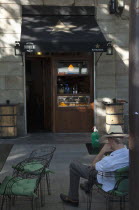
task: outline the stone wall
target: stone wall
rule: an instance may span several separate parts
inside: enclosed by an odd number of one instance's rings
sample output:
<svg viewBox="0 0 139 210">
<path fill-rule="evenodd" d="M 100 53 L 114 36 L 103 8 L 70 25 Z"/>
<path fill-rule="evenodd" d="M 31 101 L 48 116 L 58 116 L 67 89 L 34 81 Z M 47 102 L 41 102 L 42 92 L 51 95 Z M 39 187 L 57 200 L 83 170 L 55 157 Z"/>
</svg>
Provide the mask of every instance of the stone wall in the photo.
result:
<svg viewBox="0 0 139 210">
<path fill-rule="evenodd" d="M 15 104 L 19 104 L 18 115 L 17 119 L 18 129 L 18 133 L 24 134 L 24 112 L 23 105 L 24 101 L 23 80 L 23 68 L 22 59 L 20 56 L 18 57 L 13 54 L 15 54 L 14 49 L 15 41 L 20 40 L 21 28 L 21 7 L 19 4 L 15 3 L 17 1 L 10 1 L 6 0 L 8 1 L 0 1 L 0 103 L 4 103 L 7 101 L 5 100 L 10 100 L 10 103 Z"/>
<path fill-rule="evenodd" d="M 98 128 L 100 132 L 105 132 L 105 122 L 106 118 L 105 107 L 102 103 L 102 101 L 106 101 L 114 98 L 119 99 L 125 99 L 128 103 L 128 77 L 129 55 L 128 45 L 129 43 L 129 10 L 130 0 L 125 0 L 125 8 L 123 13 L 121 17 L 114 15 L 109 14 L 108 8 L 107 3 L 108 5 L 108 0 L 99 0 L 97 6 L 97 19 L 102 31 L 104 34 L 107 40 L 111 40 L 113 44 L 114 48 L 114 55 L 110 56 L 103 54 L 98 63 L 96 67 L 96 101 L 97 109 L 96 113 L 97 117 L 96 123 Z M 124 112 L 125 122 L 125 127 L 124 131 L 128 131 L 128 106 L 126 103 Z M 95 56 L 97 57 L 100 55 L 98 54 Z"/>
<path fill-rule="evenodd" d="M 121 18 L 114 15 L 110 15 L 108 11 L 108 0 L 59 0 L 0 0 L 0 103 L 5 103 L 6 100 L 10 100 L 11 103 L 16 103 L 20 104 L 20 110 L 18 114 L 18 133 L 23 135 L 25 130 L 24 127 L 24 87 L 23 68 L 22 59 L 19 55 L 18 57 L 14 55 L 14 49 L 15 41 L 20 40 L 21 30 L 22 17 L 21 10 L 21 5 L 41 5 L 76 6 L 88 6 L 97 5 L 97 19 L 102 30 L 108 40 L 112 40 L 114 47 L 114 56 L 106 56 L 105 53 L 102 56 L 96 67 L 96 82 L 97 110 L 97 124 L 100 130 L 105 130 L 105 109 L 102 105 L 101 101 L 105 98 L 118 98 L 128 100 L 128 35 L 129 25 L 128 27 L 129 19 L 129 6 L 130 0 L 126 0 L 125 10 Z"/>
</svg>

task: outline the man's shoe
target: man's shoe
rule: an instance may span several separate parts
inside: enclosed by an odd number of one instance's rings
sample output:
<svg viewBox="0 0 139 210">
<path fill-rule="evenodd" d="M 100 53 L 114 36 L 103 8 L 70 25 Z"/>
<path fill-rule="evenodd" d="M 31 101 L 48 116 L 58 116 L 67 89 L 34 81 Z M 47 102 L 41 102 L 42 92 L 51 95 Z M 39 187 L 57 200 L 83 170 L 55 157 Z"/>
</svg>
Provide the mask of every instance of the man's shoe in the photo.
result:
<svg viewBox="0 0 139 210">
<path fill-rule="evenodd" d="M 67 195 L 61 194 L 60 193 L 60 197 L 62 201 L 68 204 L 73 206 L 78 207 L 79 203 L 79 201 L 78 200 L 74 200 L 70 199 Z"/>
<path fill-rule="evenodd" d="M 87 185 L 88 184 L 82 183 L 81 182 L 80 187 L 84 192 L 85 190 L 85 193 L 89 193 L 90 191 Z"/>
</svg>

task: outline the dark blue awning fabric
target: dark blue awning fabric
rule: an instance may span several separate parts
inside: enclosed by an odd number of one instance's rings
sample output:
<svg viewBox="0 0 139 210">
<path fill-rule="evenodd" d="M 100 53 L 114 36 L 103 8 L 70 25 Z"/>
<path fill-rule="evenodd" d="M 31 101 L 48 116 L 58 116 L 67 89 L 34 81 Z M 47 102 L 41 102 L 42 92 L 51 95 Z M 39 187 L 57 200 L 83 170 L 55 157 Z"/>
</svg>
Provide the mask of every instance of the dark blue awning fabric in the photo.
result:
<svg viewBox="0 0 139 210">
<path fill-rule="evenodd" d="M 72 8 L 62 7 L 60 11 L 60 9 L 55 8 L 55 14 L 53 6 L 49 8 L 44 6 L 42 11 L 40 7 L 38 8 L 34 6 L 29 8 L 24 6 L 23 11 L 22 28 L 21 37 L 21 44 L 22 48 L 28 42 L 34 43 L 36 47 L 36 51 L 49 52 L 91 52 L 94 50 L 101 52 L 106 51 L 107 47 L 107 42 L 96 21 L 94 9 L 90 10 L 89 7 L 76 7 L 76 11 L 72 11 Z"/>
</svg>

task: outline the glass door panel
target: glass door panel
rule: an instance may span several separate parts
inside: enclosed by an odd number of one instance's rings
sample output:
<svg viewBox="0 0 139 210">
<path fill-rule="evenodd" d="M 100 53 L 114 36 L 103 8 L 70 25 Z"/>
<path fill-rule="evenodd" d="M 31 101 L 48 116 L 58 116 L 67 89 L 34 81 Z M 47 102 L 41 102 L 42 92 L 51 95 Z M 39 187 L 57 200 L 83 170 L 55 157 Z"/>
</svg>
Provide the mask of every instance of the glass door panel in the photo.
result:
<svg viewBox="0 0 139 210">
<path fill-rule="evenodd" d="M 70 75 L 75 74 L 88 74 L 87 62 L 83 61 L 75 62 L 76 61 L 72 62 L 74 61 L 69 62 L 71 61 L 65 62 L 66 61 L 62 61 L 58 63 L 58 69 L 57 69 L 58 71 L 58 75 L 61 75 L 72 74 Z"/>
</svg>

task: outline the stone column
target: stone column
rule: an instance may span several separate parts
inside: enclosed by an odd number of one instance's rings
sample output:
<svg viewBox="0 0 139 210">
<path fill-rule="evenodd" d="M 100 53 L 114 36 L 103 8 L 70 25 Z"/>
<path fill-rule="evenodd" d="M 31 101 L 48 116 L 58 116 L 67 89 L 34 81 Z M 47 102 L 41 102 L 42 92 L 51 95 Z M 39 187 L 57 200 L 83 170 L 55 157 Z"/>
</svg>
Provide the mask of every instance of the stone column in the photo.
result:
<svg viewBox="0 0 139 210">
<path fill-rule="evenodd" d="M 139 194 L 139 0 L 132 0 L 131 3 L 130 25 L 130 49 L 129 62 L 130 60 L 129 69 L 129 116 L 130 136 L 129 142 L 130 154 L 130 185 L 129 189 L 130 195 L 130 200 L 129 209 L 132 210 L 138 210 L 139 208 L 139 204 L 138 200 Z"/>
</svg>

